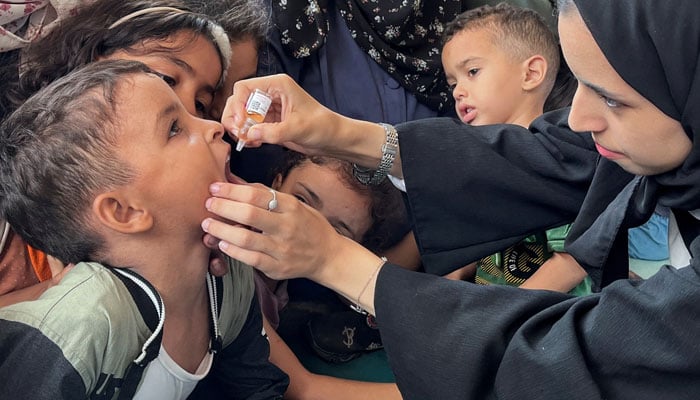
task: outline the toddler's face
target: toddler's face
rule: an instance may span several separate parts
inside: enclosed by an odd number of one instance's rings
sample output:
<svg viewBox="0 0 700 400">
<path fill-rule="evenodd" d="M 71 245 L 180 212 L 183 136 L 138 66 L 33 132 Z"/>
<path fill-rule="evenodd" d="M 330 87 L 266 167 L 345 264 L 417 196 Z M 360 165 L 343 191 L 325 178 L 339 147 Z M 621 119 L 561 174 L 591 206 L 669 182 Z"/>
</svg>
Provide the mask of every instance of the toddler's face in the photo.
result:
<svg viewBox="0 0 700 400">
<path fill-rule="evenodd" d="M 504 123 L 513 123 L 527 126 L 531 121 L 523 121 L 519 112 L 523 101 L 523 92 L 521 84 L 523 64 L 517 62 L 495 45 L 493 35 L 485 29 L 470 29 L 459 32 L 446 43 L 442 51 L 442 62 L 448 83 L 452 89 L 457 115 L 463 122 L 474 125 L 480 125 Z"/>
<path fill-rule="evenodd" d="M 152 74 L 139 74 L 119 88 L 117 96 L 117 127 L 120 131 L 117 150 L 122 158 L 136 173 L 136 177 L 124 190 L 130 192 L 140 206 L 152 212 L 156 222 L 155 226 L 160 229 L 190 229 L 197 239 L 201 237 L 200 223 L 207 215 L 204 204 L 209 195 L 208 187 L 212 182 L 228 180 L 229 176 L 228 161 L 231 147 L 223 140 L 224 131 L 220 123 L 197 118 L 188 112 L 175 94 L 162 79 Z"/>
<path fill-rule="evenodd" d="M 316 209 L 324 215 L 335 229 L 341 234 L 355 241 L 360 241 L 371 225 L 372 221 L 369 208 L 370 204 L 370 199 L 350 188 L 342 180 L 332 165 L 319 165 L 306 161 L 291 170 L 284 181 L 279 176 L 272 185 L 279 191 L 293 195 L 303 202 Z"/>
<path fill-rule="evenodd" d="M 184 105 L 187 111 L 194 115 L 201 117 L 207 116 L 213 102 L 215 90 L 222 73 L 220 58 L 216 49 L 210 41 L 201 35 L 197 35 L 193 40 L 192 33 L 184 31 L 174 35 L 167 39 L 147 41 L 137 46 L 130 52 L 122 49 L 102 59 L 121 59 L 138 61 L 142 62 L 161 75 L 162 77 L 175 92 Z"/>
</svg>

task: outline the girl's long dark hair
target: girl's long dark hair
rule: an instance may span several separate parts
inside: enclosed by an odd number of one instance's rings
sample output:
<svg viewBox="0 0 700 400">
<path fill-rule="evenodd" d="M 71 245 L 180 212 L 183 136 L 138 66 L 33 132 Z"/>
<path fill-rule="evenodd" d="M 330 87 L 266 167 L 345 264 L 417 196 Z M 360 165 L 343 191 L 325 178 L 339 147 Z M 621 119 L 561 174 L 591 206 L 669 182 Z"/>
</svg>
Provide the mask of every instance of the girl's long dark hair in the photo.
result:
<svg viewBox="0 0 700 400">
<path fill-rule="evenodd" d="M 172 7 L 188 11 L 184 4 L 177 0 L 133 0 L 125 1 L 100 0 L 85 6 L 77 13 L 65 19 L 47 36 L 31 44 L 25 48 L 7 55 L 7 62 L 3 62 L 2 73 L 5 83 L 4 93 L 0 98 L 0 121 L 40 89 L 57 79 L 103 56 L 107 56 L 119 50 L 134 51 L 135 45 L 149 41 L 161 40 L 183 30 L 192 32 L 194 39 L 198 33 L 211 38 L 211 20 L 199 14 L 158 12 L 146 13 L 126 21 L 109 30 L 109 27 L 120 18 L 139 10 L 154 7 Z"/>
</svg>

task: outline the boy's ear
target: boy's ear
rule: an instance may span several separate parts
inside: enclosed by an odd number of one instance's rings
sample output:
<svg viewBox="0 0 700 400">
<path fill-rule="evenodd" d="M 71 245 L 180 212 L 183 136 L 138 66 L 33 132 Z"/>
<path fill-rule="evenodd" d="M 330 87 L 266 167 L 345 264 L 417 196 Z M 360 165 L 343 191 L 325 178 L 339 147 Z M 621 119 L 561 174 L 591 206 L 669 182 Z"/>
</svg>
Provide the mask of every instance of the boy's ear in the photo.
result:
<svg viewBox="0 0 700 400">
<path fill-rule="evenodd" d="M 274 179 L 271 185 L 271 188 L 275 190 L 279 190 L 280 186 L 281 187 L 283 179 L 282 178 L 282 174 L 277 174 Z"/>
<path fill-rule="evenodd" d="M 94 200 L 92 205 L 93 211 L 100 223 L 112 230 L 122 233 L 134 233 L 143 232 L 149 229 L 153 226 L 153 217 L 149 211 L 131 203 L 128 198 L 118 191 L 113 191 L 100 194 Z"/>
<path fill-rule="evenodd" d="M 544 82 L 548 68 L 547 62 L 543 56 L 539 55 L 534 55 L 523 62 L 524 72 L 524 77 L 522 83 L 522 89 L 526 91 L 530 91 L 537 88 Z"/>
</svg>

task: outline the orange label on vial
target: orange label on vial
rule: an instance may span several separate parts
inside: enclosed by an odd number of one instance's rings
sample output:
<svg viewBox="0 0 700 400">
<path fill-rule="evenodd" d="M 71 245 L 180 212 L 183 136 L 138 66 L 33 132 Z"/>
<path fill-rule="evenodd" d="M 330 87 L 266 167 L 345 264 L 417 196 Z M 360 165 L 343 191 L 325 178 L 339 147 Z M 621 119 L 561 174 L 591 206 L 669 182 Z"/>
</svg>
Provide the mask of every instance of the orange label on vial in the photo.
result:
<svg viewBox="0 0 700 400">
<path fill-rule="evenodd" d="M 267 94 L 257 88 L 250 96 L 247 102 L 246 109 L 247 115 L 257 123 L 263 122 L 265 116 L 267 113 L 271 104 L 271 98 Z"/>
</svg>

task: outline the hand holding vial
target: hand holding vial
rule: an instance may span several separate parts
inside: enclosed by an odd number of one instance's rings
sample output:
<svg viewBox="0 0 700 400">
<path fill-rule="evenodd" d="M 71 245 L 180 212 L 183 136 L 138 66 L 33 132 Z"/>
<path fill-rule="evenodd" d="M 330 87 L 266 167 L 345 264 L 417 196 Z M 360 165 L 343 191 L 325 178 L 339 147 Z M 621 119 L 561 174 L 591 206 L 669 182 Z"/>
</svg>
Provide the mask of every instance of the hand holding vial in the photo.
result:
<svg viewBox="0 0 700 400">
<path fill-rule="evenodd" d="M 240 152 L 245 146 L 246 142 L 245 138 L 249 129 L 254 125 L 263 122 L 272 102 L 272 101 L 269 95 L 260 89 L 255 89 L 255 91 L 251 93 L 246 104 L 246 109 L 247 117 L 242 128 L 238 132 L 239 139 L 236 145 L 236 151 Z"/>
</svg>

